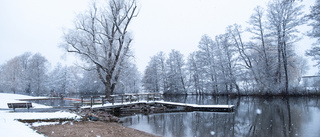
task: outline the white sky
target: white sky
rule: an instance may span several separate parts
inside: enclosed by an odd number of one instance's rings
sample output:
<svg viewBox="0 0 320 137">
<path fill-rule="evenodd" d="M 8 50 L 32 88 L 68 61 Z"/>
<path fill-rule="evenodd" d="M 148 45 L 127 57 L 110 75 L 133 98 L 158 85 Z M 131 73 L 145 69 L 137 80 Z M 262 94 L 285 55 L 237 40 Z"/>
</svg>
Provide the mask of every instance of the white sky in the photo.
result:
<svg viewBox="0 0 320 137">
<path fill-rule="evenodd" d="M 199 42 L 202 35 L 207 34 L 212 37 L 224 33 L 227 26 L 235 23 L 240 24 L 244 29 L 247 25 L 247 22 L 252 13 L 254 8 L 258 5 L 265 6 L 268 0 L 138 0 L 140 11 L 138 17 L 131 23 L 131 30 L 134 35 L 133 49 L 135 53 L 135 60 L 140 71 L 143 72 L 151 56 L 163 50 L 167 55 L 173 49 L 179 50 L 186 57 L 192 52 L 196 50 Z M 0 0 L 0 64 L 4 63 L 10 59 L 25 52 L 29 51 L 33 53 L 39 52 L 49 60 L 53 66 L 58 62 L 64 62 L 61 57 L 66 53 L 57 46 L 62 42 L 62 37 L 64 30 L 72 27 L 75 16 L 80 12 L 85 10 L 89 5 L 89 0 Z M 299 42 L 300 47 L 297 47 L 298 54 L 303 56 L 305 50 L 310 48 L 313 40 L 305 39 Z M 314 4 L 314 0 L 304 0 L 305 8 L 306 12 L 309 12 L 309 7 Z M 313 74 L 315 70 L 311 70 L 309 74 Z"/>
</svg>

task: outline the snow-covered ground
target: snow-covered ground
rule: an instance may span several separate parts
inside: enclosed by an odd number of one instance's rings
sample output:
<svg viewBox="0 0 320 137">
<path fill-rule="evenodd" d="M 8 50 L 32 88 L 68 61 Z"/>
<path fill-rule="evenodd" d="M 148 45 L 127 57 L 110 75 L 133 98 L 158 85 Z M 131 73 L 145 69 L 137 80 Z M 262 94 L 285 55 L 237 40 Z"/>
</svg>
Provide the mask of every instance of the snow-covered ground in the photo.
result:
<svg viewBox="0 0 320 137">
<path fill-rule="evenodd" d="M 3 137 L 21 137 L 19 136 L 28 137 L 39 137 L 37 136 L 43 137 L 43 135 L 37 133 L 25 124 L 18 121 L 15 119 L 41 119 L 62 118 L 73 118 L 80 117 L 75 114 L 70 113 L 66 112 L 57 112 L 43 113 L 45 112 L 40 113 L 24 112 L 25 113 L 17 112 L 13 112 L 13 110 L 12 109 L 8 109 L 7 103 L 24 102 L 26 101 L 20 101 L 17 99 L 26 99 L 39 98 L 30 96 L 16 94 L 0 93 L 0 136 Z M 50 108 L 50 106 L 47 106 L 35 103 L 32 103 L 33 108 Z"/>
</svg>

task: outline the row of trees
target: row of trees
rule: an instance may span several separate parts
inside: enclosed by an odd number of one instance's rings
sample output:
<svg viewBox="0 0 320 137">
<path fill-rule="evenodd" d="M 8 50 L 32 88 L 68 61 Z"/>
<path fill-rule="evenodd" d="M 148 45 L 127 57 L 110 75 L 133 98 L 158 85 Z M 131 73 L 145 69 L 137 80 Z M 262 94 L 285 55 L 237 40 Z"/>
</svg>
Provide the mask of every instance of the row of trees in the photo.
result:
<svg viewBox="0 0 320 137">
<path fill-rule="evenodd" d="M 46 74 L 48 66 L 49 65 L 47 59 L 40 55 L 41 54 L 36 54 L 32 55 L 31 53 L 25 53 L 25 54 L 15 57 L 0 67 L 0 86 L 1 90 L 13 91 L 14 93 L 17 92 L 23 91 L 27 93 L 31 93 L 38 94 L 43 90 L 45 86 L 43 81 L 47 80 L 47 76 Z"/>
<path fill-rule="evenodd" d="M 260 7 L 255 8 L 254 12 L 249 20 L 250 27 L 243 30 L 240 25 L 235 24 L 227 27 L 225 33 L 218 35 L 213 38 L 204 34 L 198 45 L 198 50 L 190 54 L 186 61 L 179 51 L 173 50 L 167 55 L 161 52 L 151 58 L 151 60 L 145 70 L 142 80 L 142 85 L 147 92 L 179 93 L 216 94 L 227 94 L 231 93 L 244 94 L 293 94 L 290 89 L 296 88 L 306 67 L 306 61 L 294 53 L 293 46 L 299 40 L 297 27 L 305 23 L 309 18 L 312 22 L 313 31 L 308 34 L 313 37 L 318 38 L 319 14 L 319 0 L 313 8 L 310 15 L 304 16 L 301 11 L 302 7 L 298 1 L 278 0 L 272 0 L 268 5 L 266 10 Z M 110 0 L 103 4 L 94 2 L 88 10 L 78 15 L 75 21 L 74 27 L 64 34 L 64 41 L 60 46 L 68 52 L 76 54 L 83 62 L 76 67 L 58 65 L 50 72 L 48 60 L 40 54 L 25 53 L 12 59 L 0 66 L 0 91 L 24 92 L 37 95 L 54 91 L 58 93 L 97 92 L 103 91 L 107 97 L 117 92 L 138 92 L 140 85 L 140 77 L 136 67 L 132 62 L 131 43 L 133 39 L 128 30 L 130 22 L 137 16 L 137 8 L 135 0 Z M 319 58 L 319 48 L 315 47 L 306 53 L 318 60 Z M 252 39 L 248 40 L 243 38 L 245 33 L 251 34 Z"/>
<path fill-rule="evenodd" d="M 207 35 L 203 35 L 199 43 L 197 52 L 196 50 L 188 56 L 187 61 L 184 61 L 183 55 L 178 51 L 172 50 L 167 58 L 163 51 L 152 57 L 147 67 L 142 81 L 145 89 L 150 91 L 168 93 L 185 93 L 190 92 L 198 94 L 206 93 L 207 94 L 227 94 L 231 93 L 244 94 L 294 94 L 288 92 L 298 86 L 306 67 L 306 61 L 294 53 L 294 44 L 300 39 L 297 27 L 303 24 L 307 21 L 302 11 L 302 6 L 298 1 L 278 0 L 273 0 L 267 6 L 266 10 L 259 6 L 255 8 L 253 13 L 248 22 L 250 27 L 243 30 L 240 25 L 236 24 L 227 27 L 225 33 L 216 36 L 212 38 Z M 244 39 L 244 33 L 248 33 L 252 38 L 246 41 Z"/>
<path fill-rule="evenodd" d="M 38 53 L 34 54 L 27 52 L 8 61 L 0 66 L 0 91 L 5 92 L 9 91 L 34 95 L 44 95 L 42 94 L 51 95 L 68 94 L 79 93 L 86 94 L 99 93 L 104 94 L 104 87 L 95 71 L 90 71 L 84 70 L 77 66 L 65 66 L 58 64 L 52 69 L 50 69 L 50 64 L 45 57 Z M 122 75 L 118 76 L 121 83 L 117 85 L 115 92 L 118 93 L 128 92 L 131 93 L 135 93 L 139 91 L 140 84 L 139 73 L 135 64 L 130 63 L 123 71 Z"/>
<path fill-rule="evenodd" d="M 23 57 L 17 57 L 13 61 L 17 64 L 11 65 L 11 60 L 6 64 L 2 66 L 1 73 L 1 77 L 5 75 L 0 86 L 1 90 L 20 91 L 37 94 L 44 93 L 49 90 L 53 90 L 64 93 L 87 91 L 104 91 L 106 98 L 117 92 L 137 92 L 139 89 L 140 77 L 135 64 L 132 63 L 131 43 L 133 39 L 128 29 L 133 18 L 137 16 L 137 6 L 135 0 L 108 0 L 104 2 L 93 1 L 88 10 L 78 14 L 74 23 L 74 27 L 65 32 L 63 37 L 64 41 L 59 46 L 69 53 L 73 53 L 82 60 L 81 64 L 77 64 L 78 67 L 64 67 L 59 65 L 50 73 L 47 72 L 47 60 L 42 56 L 38 54 L 34 55 L 35 57 L 39 56 L 42 60 L 36 59 L 35 67 L 19 68 L 19 65 L 24 66 L 23 63 L 34 64 L 30 59 L 25 61 Z M 18 86 L 15 84 L 23 84 Z M 14 71 L 12 73 L 8 71 Z"/>
</svg>

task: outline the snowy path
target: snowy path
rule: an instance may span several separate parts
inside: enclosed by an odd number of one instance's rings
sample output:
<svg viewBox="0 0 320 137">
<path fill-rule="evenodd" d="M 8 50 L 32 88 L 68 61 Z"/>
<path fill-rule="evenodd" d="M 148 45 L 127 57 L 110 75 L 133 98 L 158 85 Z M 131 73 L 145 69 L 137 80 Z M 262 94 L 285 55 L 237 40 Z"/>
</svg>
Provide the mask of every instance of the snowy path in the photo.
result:
<svg viewBox="0 0 320 137">
<path fill-rule="evenodd" d="M 22 113 L 13 112 L 13 110 L 12 109 L 8 110 L 8 108 L 7 103 L 18 102 L 25 102 L 23 101 L 19 101 L 16 99 L 23 99 L 38 98 L 29 96 L 16 94 L 0 93 L 0 109 L 7 109 L 5 110 L 0 110 L 0 129 L 1 137 L 16 137 L 20 136 L 27 137 L 38 137 L 38 136 L 42 137 L 44 136 L 37 133 L 33 130 L 24 124 L 14 119 L 38 119 L 59 118 L 73 118 L 78 117 L 77 115 L 65 112 L 43 113 L 34 113 L 30 112 Z M 50 108 L 50 106 L 47 106 L 35 103 L 32 103 L 33 107 L 36 108 Z"/>
</svg>

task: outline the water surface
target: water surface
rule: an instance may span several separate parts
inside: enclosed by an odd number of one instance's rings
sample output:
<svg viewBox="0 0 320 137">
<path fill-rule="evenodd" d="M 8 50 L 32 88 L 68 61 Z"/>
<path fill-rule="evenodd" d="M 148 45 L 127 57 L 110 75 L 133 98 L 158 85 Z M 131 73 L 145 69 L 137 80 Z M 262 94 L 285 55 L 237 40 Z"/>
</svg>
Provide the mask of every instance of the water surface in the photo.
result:
<svg viewBox="0 0 320 137">
<path fill-rule="evenodd" d="M 201 96 L 192 96 L 186 96 L 165 97 L 164 100 L 167 101 L 198 104 L 205 104 L 209 105 L 214 104 L 229 104 L 236 105 L 236 110 L 230 113 L 208 112 L 190 112 L 168 113 L 143 115 L 141 114 L 122 118 L 123 124 L 125 126 L 162 136 L 171 137 L 183 137 L 226 136 L 231 137 L 246 136 L 251 136 L 268 137 L 272 136 L 277 137 L 289 137 L 293 136 L 304 137 L 320 137 L 320 98 L 296 97 L 285 98 L 279 97 L 264 98 L 250 97 L 233 98 L 225 97 Z"/>
</svg>

